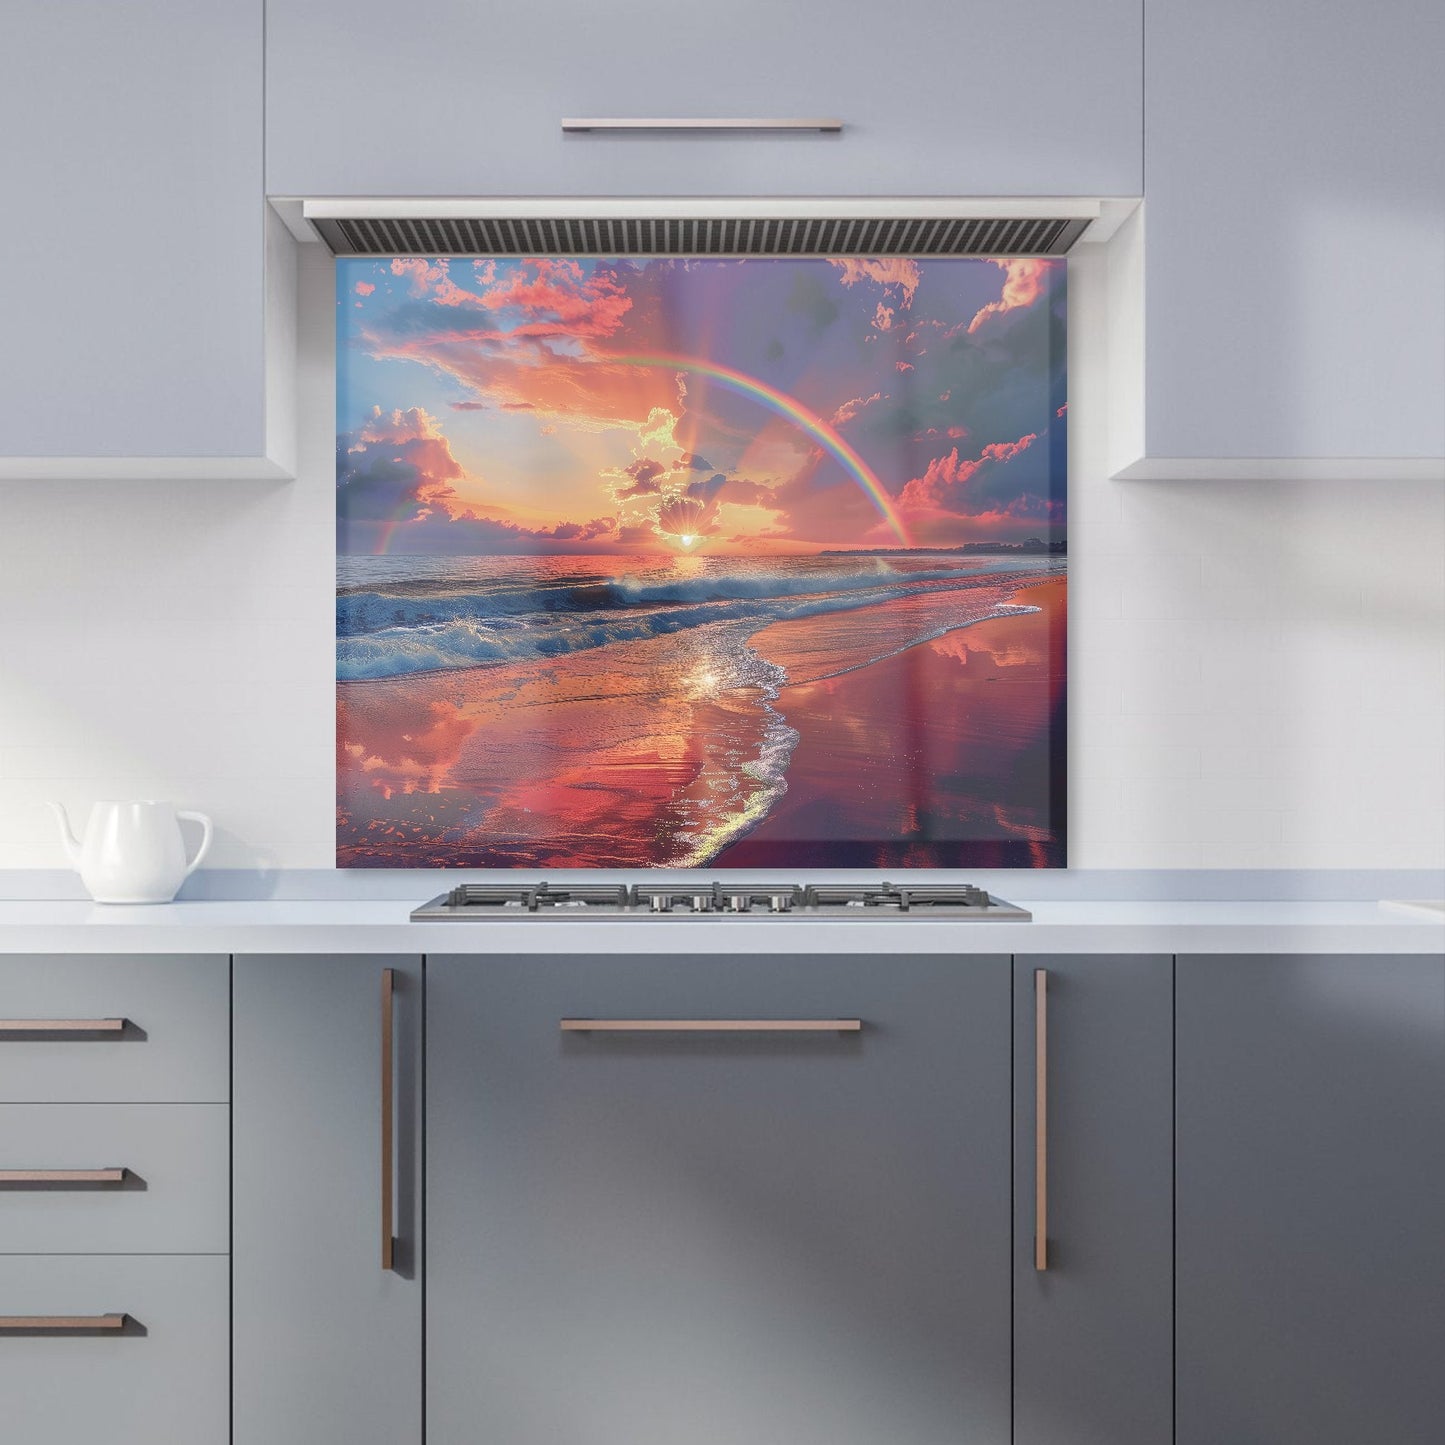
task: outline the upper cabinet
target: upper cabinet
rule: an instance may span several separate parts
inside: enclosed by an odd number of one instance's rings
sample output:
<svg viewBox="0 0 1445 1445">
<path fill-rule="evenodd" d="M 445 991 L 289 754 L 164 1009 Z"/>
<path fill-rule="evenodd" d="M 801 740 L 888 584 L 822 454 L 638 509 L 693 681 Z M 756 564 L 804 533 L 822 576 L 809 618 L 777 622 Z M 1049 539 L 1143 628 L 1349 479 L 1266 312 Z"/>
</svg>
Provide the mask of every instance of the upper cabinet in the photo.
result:
<svg viewBox="0 0 1445 1445">
<path fill-rule="evenodd" d="M 545 0 L 532 4 L 480 5 L 474 0 L 421 0 L 399 11 L 386 0 L 269 0 L 267 7 L 268 192 L 278 196 L 872 196 L 1136 195 L 1141 185 L 1141 15 L 1138 0 L 1016 0 L 1007 6 L 940 0 L 791 0 L 739 0 L 708 6 L 656 0 Z M 843 121 L 841 135 L 563 135 L 562 120 L 579 117 L 820 117 Z"/>
<path fill-rule="evenodd" d="M 263 181 L 262 0 L 134 0 L 122 5 L 95 0 L 60 5 L 23 0 L 5 7 L 5 44 L 0 56 L 0 129 L 6 136 L 0 174 L 10 213 L 0 287 L 5 344 L 0 353 L 0 393 L 6 399 L 0 477 L 275 476 L 288 470 L 286 348 L 291 241 L 279 224 L 268 236 Z"/>
<path fill-rule="evenodd" d="M 1146 144 L 1144 228 L 1143 416 L 1131 446 L 1115 449 L 1121 475 L 1143 477 L 1445 478 L 1445 89 L 1439 82 L 1439 58 L 1445 51 L 1445 8 L 1436 0 L 1394 0 L 1380 8 L 1333 0 L 1216 0 L 1148 0 L 1146 8 Z"/>
</svg>

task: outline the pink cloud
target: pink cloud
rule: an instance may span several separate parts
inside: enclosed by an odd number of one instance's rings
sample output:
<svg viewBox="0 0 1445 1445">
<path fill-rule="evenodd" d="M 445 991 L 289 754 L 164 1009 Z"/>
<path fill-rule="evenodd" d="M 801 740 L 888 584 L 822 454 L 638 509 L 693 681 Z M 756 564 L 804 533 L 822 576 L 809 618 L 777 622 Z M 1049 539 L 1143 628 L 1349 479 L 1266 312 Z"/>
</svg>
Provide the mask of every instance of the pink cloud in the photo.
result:
<svg viewBox="0 0 1445 1445">
<path fill-rule="evenodd" d="M 577 262 L 563 259 L 539 259 L 530 263 L 531 272 L 519 267 L 507 281 L 491 286 L 480 298 L 489 309 L 517 308 L 530 320 L 551 323 L 555 332 L 572 337 L 600 337 L 615 333 L 633 303 L 623 288 L 608 276 L 596 273 L 588 277 Z M 511 330 L 512 336 L 529 334 L 525 328 Z"/>
<path fill-rule="evenodd" d="M 354 290 L 356 294 L 363 296 L 368 296 L 374 293 L 376 288 L 374 284 L 363 281 L 359 281 L 355 283 Z"/>
<path fill-rule="evenodd" d="M 454 457 L 436 418 L 420 407 L 384 412 L 375 406 L 371 416 L 357 432 L 348 452 L 363 454 L 380 450 L 389 451 L 394 461 L 408 465 L 416 472 L 410 495 L 424 509 L 436 509 L 451 513 L 457 504 L 453 483 L 465 477 L 464 470 Z"/>
<path fill-rule="evenodd" d="M 1056 409 L 1056 418 L 1063 418 L 1067 410 L 1067 402 Z"/>
<path fill-rule="evenodd" d="M 1030 305 L 1042 294 L 1044 279 L 1051 263 L 1039 258 L 989 258 L 1005 272 L 1000 299 L 984 306 L 974 316 L 966 329 L 971 335 L 991 317 Z"/>
<path fill-rule="evenodd" d="M 956 446 L 945 456 L 930 462 L 922 477 L 910 479 L 899 496 L 899 503 L 906 508 L 936 508 L 949 490 L 967 482 L 989 463 L 1004 463 L 1026 450 L 1037 438 L 1037 434 L 1027 434 L 1015 442 L 990 444 L 984 447 L 977 459 L 961 459 Z"/>
<path fill-rule="evenodd" d="M 895 370 L 900 373 L 905 373 L 915 371 L 915 366 L 911 363 L 900 361 L 895 361 Z"/>
<path fill-rule="evenodd" d="M 880 331 L 889 331 L 893 325 L 894 309 L 887 306 L 880 301 L 876 308 L 875 315 L 870 325 Z"/>
<path fill-rule="evenodd" d="M 420 258 L 393 258 L 389 267 L 394 276 L 408 278 L 412 296 L 422 296 L 441 305 L 457 307 L 475 307 L 481 304 L 476 293 L 457 286 L 450 276 L 449 263 L 445 261 L 430 262 Z"/>
<path fill-rule="evenodd" d="M 906 309 L 912 302 L 920 281 L 920 275 L 917 262 L 907 258 L 887 258 L 865 259 L 847 257 L 843 258 L 829 258 L 831 264 L 842 272 L 841 283 L 848 288 L 861 281 L 868 280 L 883 286 L 897 286 L 903 290 L 902 307 Z"/>
<path fill-rule="evenodd" d="M 883 399 L 882 392 L 875 392 L 871 396 L 850 399 L 837 408 L 830 419 L 830 425 L 837 427 L 853 420 L 870 405 Z"/>
</svg>

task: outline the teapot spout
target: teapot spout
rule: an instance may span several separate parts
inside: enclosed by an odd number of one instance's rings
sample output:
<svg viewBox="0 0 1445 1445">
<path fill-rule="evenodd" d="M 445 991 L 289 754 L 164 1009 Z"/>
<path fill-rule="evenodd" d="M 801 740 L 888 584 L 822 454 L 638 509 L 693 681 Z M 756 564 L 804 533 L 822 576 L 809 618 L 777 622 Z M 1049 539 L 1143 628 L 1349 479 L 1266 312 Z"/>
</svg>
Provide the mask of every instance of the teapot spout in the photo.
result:
<svg viewBox="0 0 1445 1445">
<path fill-rule="evenodd" d="M 48 803 L 55 815 L 60 832 L 62 844 L 73 867 L 79 865 L 81 846 L 79 840 L 74 836 L 66 810 L 61 803 L 53 800 Z"/>
</svg>

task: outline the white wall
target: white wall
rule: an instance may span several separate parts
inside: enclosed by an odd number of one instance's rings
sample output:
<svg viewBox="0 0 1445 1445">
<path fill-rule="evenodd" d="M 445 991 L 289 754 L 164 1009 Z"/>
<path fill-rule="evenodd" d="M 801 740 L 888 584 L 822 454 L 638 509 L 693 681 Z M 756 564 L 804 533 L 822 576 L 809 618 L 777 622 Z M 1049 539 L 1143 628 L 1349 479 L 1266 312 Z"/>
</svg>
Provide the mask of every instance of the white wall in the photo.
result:
<svg viewBox="0 0 1445 1445">
<path fill-rule="evenodd" d="M 1445 493 L 1429 484 L 1107 482 L 1103 256 L 1083 251 L 1071 265 L 1071 862 L 1078 867 L 1436 868 L 1445 862 Z M 55 796 L 77 807 L 99 797 L 167 797 L 214 814 L 219 827 L 215 866 L 330 867 L 333 835 L 333 300 L 329 259 L 313 247 L 302 256 L 301 479 L 291 484 L 0 484 L 0 868 L 64 867 L 44 800 Z"/>
</svg>

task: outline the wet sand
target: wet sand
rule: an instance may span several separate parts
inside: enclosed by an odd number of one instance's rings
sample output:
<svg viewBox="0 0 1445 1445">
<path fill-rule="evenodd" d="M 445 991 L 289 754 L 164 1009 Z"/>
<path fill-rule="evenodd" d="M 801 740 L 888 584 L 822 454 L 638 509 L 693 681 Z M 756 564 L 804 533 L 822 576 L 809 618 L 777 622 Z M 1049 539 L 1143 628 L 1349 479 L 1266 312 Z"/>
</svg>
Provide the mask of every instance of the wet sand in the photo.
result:
<svg viewBox="0 0 1445 1445">
<path fill-rule="evenodd" d="M 767 808 L 782 786 L 755 766 L 767 752 L 775 716 L 762 706 L 760 689 L 722 675 L 726 663 L 707 651 L 705 629 L 687 634 L 684 649 L 668 638 L 627 643 L 556 660 L 342 685 L 338 690 L 338 864 L 353 867 L 576 867 L 698 867 Z"/>
<path fill-rule="evenodd" d="M 1016 592 L 1011 601 L 1042 609 L 960 628 L 852 673 L 784 688 L 774 706 L 801 736 L 786 772 L 787 791 L 759 825 L 716 857 L 715 866 L 805 869 L 823 867 L 1063 867 L 1066 627 L 1066 583 L 1058 579 Z M 793 651 L 792 623 L 779 623 L 756 634 L 752 645 L 767 658 Z"/>
</svg>

